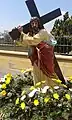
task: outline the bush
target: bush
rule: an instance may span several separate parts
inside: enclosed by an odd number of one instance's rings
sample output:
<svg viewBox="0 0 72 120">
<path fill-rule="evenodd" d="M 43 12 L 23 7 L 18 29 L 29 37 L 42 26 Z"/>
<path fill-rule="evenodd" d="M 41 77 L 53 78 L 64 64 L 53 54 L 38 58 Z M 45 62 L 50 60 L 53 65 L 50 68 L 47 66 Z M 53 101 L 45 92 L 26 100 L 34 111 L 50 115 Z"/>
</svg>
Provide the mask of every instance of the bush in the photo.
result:
<svg viewBox="0 0 72 120">
<path fill-rule="evenodd" d="M 46 81 L 42 81 L 38 83 L 34 86 L 33 83 L 33 76 L 31 70 L 26 70 L 28 71 L 22 71 L 22 73 L 18 75 L 14 76 L 13 76 L 10 74 L 5 75 L 1 80 L 0 89 L 0 117 L 1 117 L 5 120 L 11 120 L 9 119 L 20 120 L 64 120 L 69 118 L 69 120 L 70 120 L 72 111 L 72 77 L 68 78 L 70 80 L 67 82 L 67 86 L 62 84 L 60 80 L 55 80 L 56 83 L 57 81 L 58 86 L 51 87 L 49 86 L 44 86 L 45 82 Z"/>
</svg>

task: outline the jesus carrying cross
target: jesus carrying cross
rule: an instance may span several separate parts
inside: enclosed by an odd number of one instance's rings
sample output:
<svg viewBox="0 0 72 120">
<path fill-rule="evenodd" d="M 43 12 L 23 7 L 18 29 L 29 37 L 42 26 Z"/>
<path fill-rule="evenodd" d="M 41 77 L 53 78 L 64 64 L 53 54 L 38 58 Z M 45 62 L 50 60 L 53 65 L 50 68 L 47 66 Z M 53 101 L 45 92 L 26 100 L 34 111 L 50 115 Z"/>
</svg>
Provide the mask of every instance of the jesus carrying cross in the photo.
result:
<svg viewBox="0 0 72 120">
<path fill-rule="evenodd" d="M 51 79 L 53 78 L 57 78 L 58 80 L 58 77 L 54 71 L 54 46 L 56 43 L 56 42 L 51 34 L 50 34 L 44 29 L 42 29 L 40 21 L 38 17 L 33 17 L 30 21 L 29 31 L 28 34 L 26 34 L 23 32 L 23 28 L 19 26 L 18 29 L 18 30 L 21 34 L 20 39 L 20 43 L 23 44 L 27 44 L 29 46 L 29 50 L 28 54 L 30 59 L 33 66 L 34 80 L 34 84 L 36 84 L 38 82 L 45 81 L 46 85 L 53 86 L 57 84 Z"/>
</svg>

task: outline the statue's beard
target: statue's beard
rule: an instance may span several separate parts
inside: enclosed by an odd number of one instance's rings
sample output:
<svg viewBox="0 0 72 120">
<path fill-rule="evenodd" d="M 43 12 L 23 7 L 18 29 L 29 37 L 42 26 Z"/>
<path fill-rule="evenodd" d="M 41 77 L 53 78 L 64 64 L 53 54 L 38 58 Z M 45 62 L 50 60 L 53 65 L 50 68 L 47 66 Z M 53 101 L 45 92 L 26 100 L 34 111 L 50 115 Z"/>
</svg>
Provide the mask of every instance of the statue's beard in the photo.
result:
<svg viewBox="0 0 72 120">
<path fill-rule="evenodd" d="M 37 27 L 33 27 L 33 35 L 38 33 L 39 32 L 39 28 Z"/>
</svg>

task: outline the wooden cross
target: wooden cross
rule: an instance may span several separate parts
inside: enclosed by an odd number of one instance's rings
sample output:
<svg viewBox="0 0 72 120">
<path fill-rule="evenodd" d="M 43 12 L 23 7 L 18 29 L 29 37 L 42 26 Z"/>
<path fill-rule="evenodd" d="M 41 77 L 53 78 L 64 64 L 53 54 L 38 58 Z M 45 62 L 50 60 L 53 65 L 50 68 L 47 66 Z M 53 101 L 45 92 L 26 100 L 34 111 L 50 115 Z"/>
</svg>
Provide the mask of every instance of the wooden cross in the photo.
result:
<svg viewBox="0 0 72 120">
<path fill-rule="evenodd" d="M 48 22 L 56 18 L 61 15 L 61 13 L 60 8 L 59 8 L 55 10 L 40 17 L 39 13 L 35 4 L 34 0 L 29 0 L 25 1 L 29 11 L 31 15 L 31 17 L 37 16 L 37 18 L 38 16 L 42 25 L 42 29 L 43 28 L 45 27 L 43 25 Z M 62 83 L 65 83 L 65 81 L 59 66 L 55 56 L 54 57 L 54 61 L 55 67 L 54 68 L 55 72 L 59 78 L 61 81 L 62 79 Z M 14 38 L 14 40 L 20 37 L 20 33 L 19 33 L 17 28 L 14 29 L 10 32 L 9 33 L 13 40 Z M 21 27 L 23 27 L 23 31 L 24 33 L 28 33 L 29 25 L 29 23 L 26 24 Z"/>
</svg>

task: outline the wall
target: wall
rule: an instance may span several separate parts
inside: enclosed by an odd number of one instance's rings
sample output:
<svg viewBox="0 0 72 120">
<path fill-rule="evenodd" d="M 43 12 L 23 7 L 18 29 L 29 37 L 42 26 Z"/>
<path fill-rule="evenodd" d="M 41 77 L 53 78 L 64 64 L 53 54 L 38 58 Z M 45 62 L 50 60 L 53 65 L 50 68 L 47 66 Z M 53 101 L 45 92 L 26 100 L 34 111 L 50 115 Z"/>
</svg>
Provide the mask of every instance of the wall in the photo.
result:
<svg viewBox="0 0 72 120">
<path fill-rule="evenodd" d="M 13 74 L 19 73 L 21 69 L 25 69 L 33 67 L 31 65 L 31 63 L 27 56 L 28 54 L 26 52 L 22 52 L 8 51 L 0 50 L 0 74 L 2 75 L 6 73 L 11 72 Z M 71 76 L 72 74 L 72 56 L 68 56 L 56 55 L 57 60 L 61 69 L 63 74 L 65 75 L 63 76 Z"/>
</svg>

